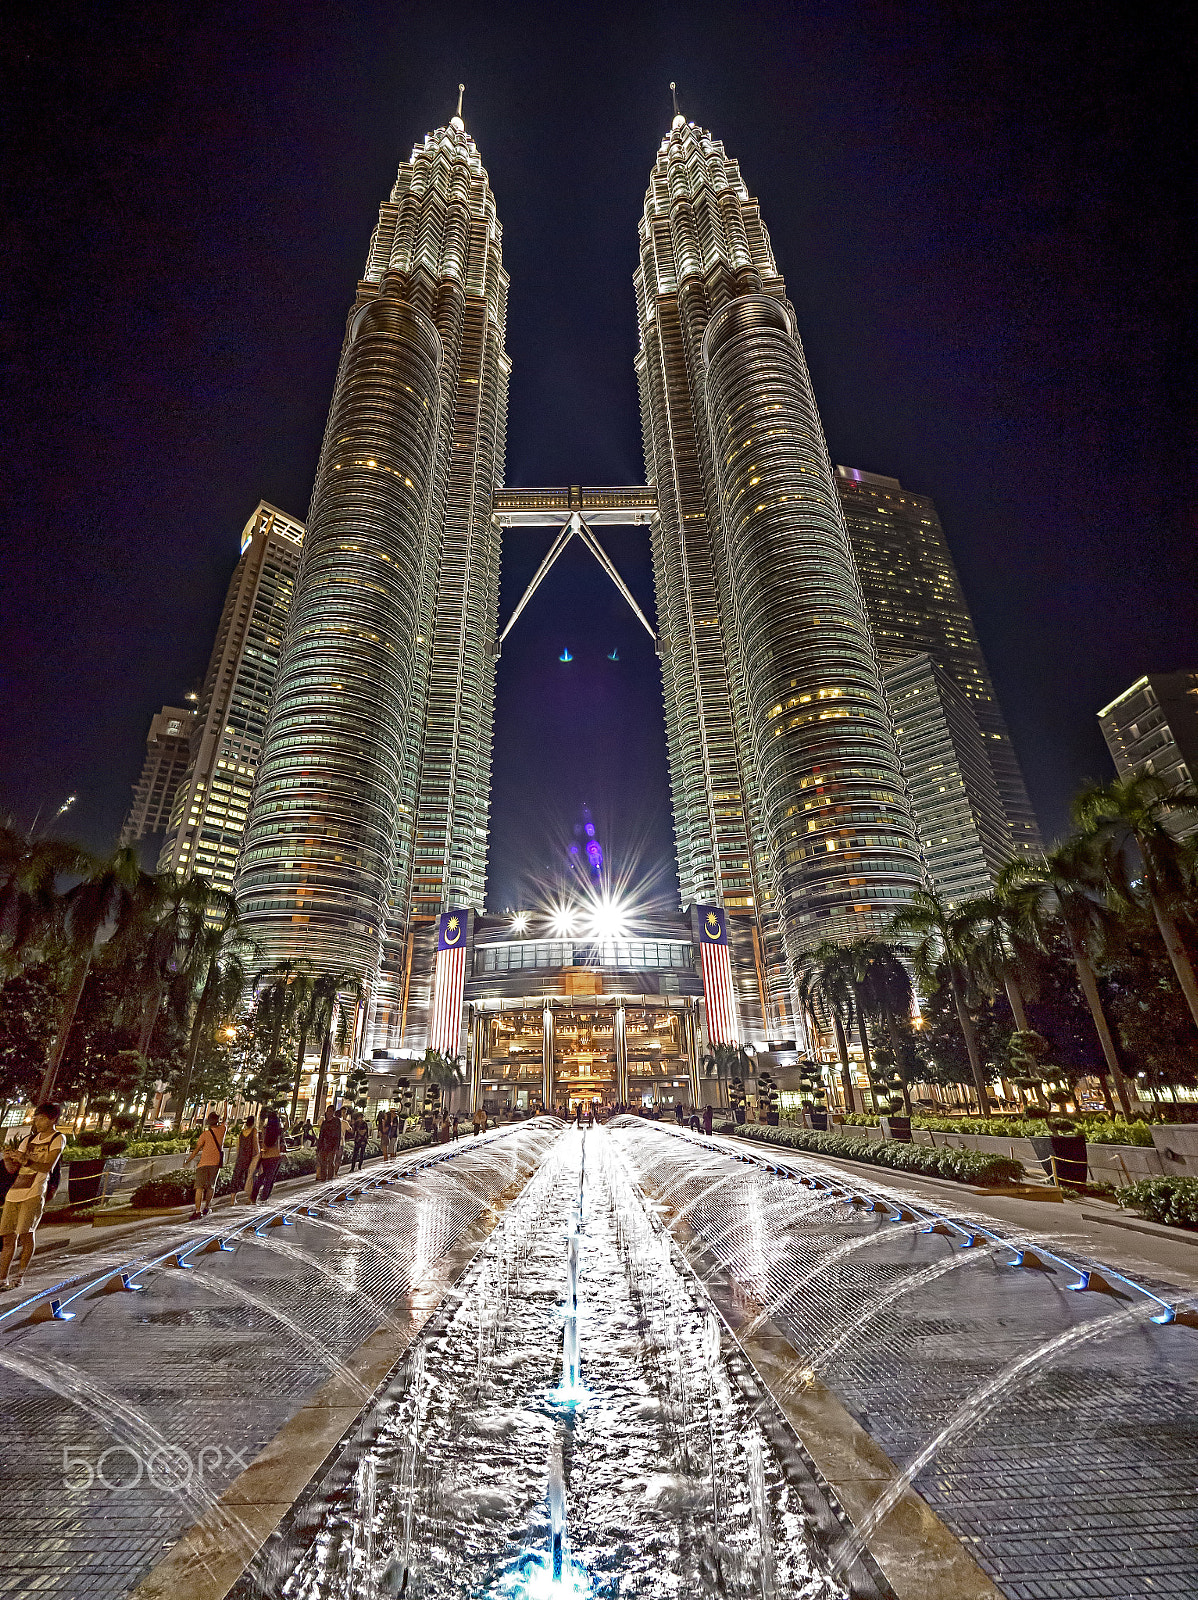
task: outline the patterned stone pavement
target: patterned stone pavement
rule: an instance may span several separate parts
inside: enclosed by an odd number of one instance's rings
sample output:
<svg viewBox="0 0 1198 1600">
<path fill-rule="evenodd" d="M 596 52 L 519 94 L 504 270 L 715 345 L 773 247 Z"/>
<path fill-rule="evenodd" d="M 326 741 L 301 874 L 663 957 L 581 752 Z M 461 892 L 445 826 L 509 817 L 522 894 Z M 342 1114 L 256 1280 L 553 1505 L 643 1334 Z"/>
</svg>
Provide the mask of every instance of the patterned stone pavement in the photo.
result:
<svg viewBox="0 0 1198 1600">
<path fill-rule="evenodd" d="M 784 1332 L 801 1357 L 899 1466 L 913 1463 L 944 1429 L 944 1442 L 915 1477 L 915 1486 L 1012 1600 L 1130 1600 L 1198 1593 L 1198 1329 L 1152 1324 L 1150 1301 L 1071 1291 L 1074 1272 L 1013 1267 L 1014 1251 L 986 1242 L 967 1250 L 954 1238 L 820 1197 L 762 1166 L 737 1161 L 730 1141 L 694 1140 L 639 1123 L 615 1134 L 642 1185 L 688 1238 L 688 1252 L 716 1259 Z M 868 1190 L 904 1201 L 901 1181 L 888 1174 Z M 787 1152 L 782 1163 L 796 1172 L 821 1170 L 819 1162 Z M 1157 1284 L 1165 1299 L 1178 1292 Z"/>
<path fill-rule="evenodd" d="M 495 1200 L 526 1180 L 558 1133 L 546 1122 L 462 1142 L 447 1161 L 425 1167 L 426 1151 L 414 1151 L 394 1164 L 404 1181 L 343 1204 L 329 1204 L 346 1180 L 302 1196 L 315 1210 L 289 1227 L 244 1230 L 233 1250 L 195 1256 L 193 1270 L 162 1268 L 143 1274 L 140 1294 L 84 1295 L 72 1302 L 76 1320 L 29 1325 L 22 1315 L 3 1317 L 17 1297 L 7 1296 L 0 1311 L 0 1595 L 92 1597 L 125 1595 L 329 1375 L 382 1323 L 398 1318 L 427 1270 L 472 1227 Z M 123 1239 L 110 1252 L 78 1258 L 73 1265 L 91 1275 L 119 1260 L 161 1255 L 173 1244 L 196 1239 L 196 1230 L 170 1227 Z M 72 1264 L 54 1258 L 40 1269 L 46 1281 L 69 1274 Z"/>
</svg>

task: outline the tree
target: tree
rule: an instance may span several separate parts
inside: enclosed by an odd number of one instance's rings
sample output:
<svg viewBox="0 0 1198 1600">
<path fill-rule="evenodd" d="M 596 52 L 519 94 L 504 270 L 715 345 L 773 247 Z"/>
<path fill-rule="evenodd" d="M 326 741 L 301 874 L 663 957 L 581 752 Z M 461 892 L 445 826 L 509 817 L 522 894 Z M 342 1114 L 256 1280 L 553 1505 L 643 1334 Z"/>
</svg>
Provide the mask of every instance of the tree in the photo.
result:
<svg viewBox="0 0 1198 1600">
<path fill-rule="evenodd" d="M 1036 932 L 1030 921 L 1027 904 L 1010 888 L 1009 880 L 1002 889 L 963 902 L 959 909 L 966 933 L 965 942 L 974 976 L 987 988 L 1001 987 L 1006 994 L 1017 1030 L 1028 1031 L 1029 1025 L 1025 1005 L 1026 978 L 1036 957 Z"/>
<path fill-rule="evenodd" d="M 1168 823 L 1198 822 L 1198 789 L 1169 790 L 1156 774 L 1146 773 L 1116 779 L 1110 784 L 1090 788 L 1078 796 L 1074 804 L 1074 817 L 1084 838 L 1093 846 L 1105 866 L 1109 882 L 1123 901 L 1148 904 L 1194 1023 L 1198 1028 L 1198 978 L 1180 932 L 1174 911 L 1194 887 L 1195 847 L 1168 827 Z"/>
<path fill-rule="evenodd" d="M 345 1104 L 358 1111 L 364 1111 L 369 1099 L 369 1074 L 364 1062 L 359 1061 L 353 1065 L 347 1077 L 345 1091 Z"/>
<path fill-rule="evenodd" d="M 1114 919 L 1104 897 L 1104 866 L 1092 840 L 1073 838 L 1045 853 L 1039 860 L 1015 860 L 999 874 L 999 889 L 1025 908 L 1028 924 L 1037 928 L 1043 943 L 1046 925 L 1056 921 L 1063 928 L 1080 986 L 1087 1003 L 1098 1039 L 1124 1115 L 1131 1117 L 1131 1103 L 1117 1045 L 1102 1002 L 1093 957 L 1110 935 Z"/>
<path fill-rule="evenodd" d="M 798 989 L 801 1003 L 824 1029 L 830 1024 L 834 1032 L 841 1066 L 842 1084 L 846 1107 L 851 1111 L 853 1104 L 853 1085 L 846 1032 L 852 1027 L 856 1009 L 853 984 L 845 957 L 845 946 L 834 940 L 822 940 L 805 955 L 799 975 Z"/>
<path fill-rule="evenodd" d="M 64 876 L 84 874 L 92 860 L 80 847 L 61 840 L 34 840 L 10 826 L 0 826 L 0 984 L 19 972 L 27 960 L 43 959 L 50 953 L 60 926 L 64 902 L 57 885 Z"/>
<path fill-rule="evenodd" d="M 108 858 L 90 861 L 84 876 L 63 895 L 60 926 L 62 943 L 70 966 L 58 1027 L 38 1096 L 42 1101 L 50 1100 L 100 934 L 110 927 L 119 938 L 123 924 L 135 920 L 140 914 L 139 902 L 156 892 L 156 881 L 142 870 L 135 851 L 125 846 Z"/>
<path fill-rule="evenodd" d="M 989 1089 L 978 1045 L 977 1034 L 969 1008 L 973 979 L 973 963 L 970 943 L 971 925 L 968 917 L 950 907 L 937 892 L 921 888 L 914 891 L 910 904 L 892 919 L 890 931 L 895 937 L 914 936 L 911 957 L 919 982 L 930 990 L 944 983 L 951 992 L 982 1114 L 988 1117 L 991 1112 Z"/>
<path fill-rule="evenodd" d="M 26 965 L 0 987 L 0 1123 L 12 1103 L 33 1099 L 45 1069 L 45 1042 L 60 1012 L 63 982 L 60 964 L 49 960 Z"/>
<path fill-rule="evenodd" d="M 350 1025 L 362 995 L 361 979 L 347 968 L 336 972 L 322 973 L 316 977 L 313 984 L 312 1012 L 314 1033 L 322 1042 L 312 1120 L 317 1121 L 321 1114 L 335 1034 L 340 1047 L 344 1048 L 348 1040 Z"/>
<path fill-rule="evenodd" d="M 701 1058 L 700 1068 L 707 1077 L 716 1077 L 717 1083 L 729 1088 L 739 1075 L 752 1070 L 752 1061 L 742 1046 L 728 1043 L 717 1043 Z"/>
<path fill-rule="evenodd" d="M 246 1081 L 244 1089 L 246 1099 L 263 1107 L 278 1107 L 283 1101 L 291 1089 L 291 1067 L 288 1059 L 281 1056 L 267 1057 L 252 1069 Z"/>
<path fill-rule="evenodd" d="M 241 924 L 232 895 L 205 882 L 202 893 L 197 890 L 192 912 L 195 921 L 185 976 L 192 1006 L 189 1043 L 177 1092 L 176 1129 L 180 1129 L 192 1091 L 196 1064 L 206 1035 L 211 1046 L 216 1026 L 232 1017 L 240 1005 L 247 983 L 247 962 L 253 947 Z M 205 1052 L 215 1067 L 212 1049 Z"/>
</svg>

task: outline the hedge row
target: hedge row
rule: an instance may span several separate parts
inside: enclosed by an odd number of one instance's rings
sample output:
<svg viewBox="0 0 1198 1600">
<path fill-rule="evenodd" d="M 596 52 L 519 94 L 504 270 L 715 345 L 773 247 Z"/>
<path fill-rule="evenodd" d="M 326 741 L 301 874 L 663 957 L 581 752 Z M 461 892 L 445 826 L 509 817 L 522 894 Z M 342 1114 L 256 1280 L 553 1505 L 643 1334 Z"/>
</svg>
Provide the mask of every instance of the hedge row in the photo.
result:
<svg viewBox="0 0 1198 1600">
<path fill-rule="evenodd" d="M 934 1132 L 983 1135 L 999 1137 L 1043 1137 L 1051 1130 L 1043 1118 L 994 1116 L 990 1118 L 913 1115 L 911 1127 Z M 1065 1119 L 1094 1144 L 1123 1144 L 1144 1147 L 1152 1147 L 1151 1128 L 1142 1119 L 1128 1122 L 1120 1118 L 1073 1116 Z M 878 1126 L 877 1115 L 855 1113 L 843 1116 L 843 1124 L 850 1126 Z"/>
<path fill-rule="evenodd" d="M 194 1198 L 195 1176 L 193 1167 L 171 1172 L 143 1183 L 132 1192 L 131 1201 L 132 1207 L 157 1209 L 190 1203 Z M 315 1173 L 317 1165 L 316 1151 L 310 1147 L 287 1152 L 283 1157 L 275 1182 Z M 432 1143 L 432 1136 L 422 1130 L 401 1134 L 397 1144 L 398 1152 Z M 229 1193 L 232 1186 L 232 1164 L 227 1162 L 217 1177 L 216 1196 Z M 381 1147 L 374 1141 L 367 1146 L 367 1157 L 377 1156 Z"/>
<path fill-rule="evenodd" d="M 996 1186 L 1021 1182 L 1023 1178 L 1022 1164 L 1007 1157 L 975 1151 L 896 1142 L 868 1143 L 834 1134 L 781 1127 L 744 1125 L 734 1128 L 737 1136 L 751 1140 L 910 1173 L 950 1179 L 983 1186 Z"/>
<path fill-rule="evenodd" d="M 1120 1206 L 1132 1210 L 1152 1221 L 1190 1229 L 1198 1229 L 1198 1178 L 1159 1177 L 1142 1180 L 1119 1190 L 1116 1197 Z"/>
</svg>

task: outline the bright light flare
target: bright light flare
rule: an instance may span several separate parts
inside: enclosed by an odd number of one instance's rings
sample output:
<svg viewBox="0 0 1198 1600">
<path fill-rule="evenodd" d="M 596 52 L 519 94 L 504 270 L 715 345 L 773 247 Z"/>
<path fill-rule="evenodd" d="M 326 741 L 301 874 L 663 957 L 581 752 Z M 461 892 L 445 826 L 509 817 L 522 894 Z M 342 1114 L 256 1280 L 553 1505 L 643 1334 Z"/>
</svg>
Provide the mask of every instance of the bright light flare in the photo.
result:
<svg viewBox="0 0 1198 1600">
<path fill-rule="evenodd" d="M 578 924 L 578 915 L 576 906 L 563 902 L 557 902 L 550 907 L 547 914 L 550 928 L 553 935 L 561 939 L 573 937 Z"/>
<path fill-rule="evenodd" d="M 522 911 L 514 914 L 511 923 L 511 932 L 514 934 L 523 934 L 528 931 L 529 923 L 529 917 L 527 912 Z"/>
<path fill-rule="evenodd" d="M 618 897 L 606 893 L 598 896 L 588 909 L 588 932 L 598 942 L 608 942 L 627 938 L 629 929 L 629 907 Z"/>
</svg>

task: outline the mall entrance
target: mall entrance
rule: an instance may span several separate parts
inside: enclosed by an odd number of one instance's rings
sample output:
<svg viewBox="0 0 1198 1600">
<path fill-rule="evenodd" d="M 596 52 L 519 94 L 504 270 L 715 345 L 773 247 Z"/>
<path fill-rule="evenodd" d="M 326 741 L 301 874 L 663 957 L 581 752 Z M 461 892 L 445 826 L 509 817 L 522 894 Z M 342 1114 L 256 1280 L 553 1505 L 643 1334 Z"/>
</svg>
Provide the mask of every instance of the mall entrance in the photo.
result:
<svg viewBox="0 0 1198 1600">
<path fill-rule="evenodd" d="M 473 1075 L 478 1101 L 494 1114 L 552 1109 L 562 1116 L 623 1104 L 671 1107 L 698 1103 L 697 1006 L 689 997 L 595 995 L 583 999 L 554 996 L 477 1002 L 469 1007 Z"/>
</svg>

